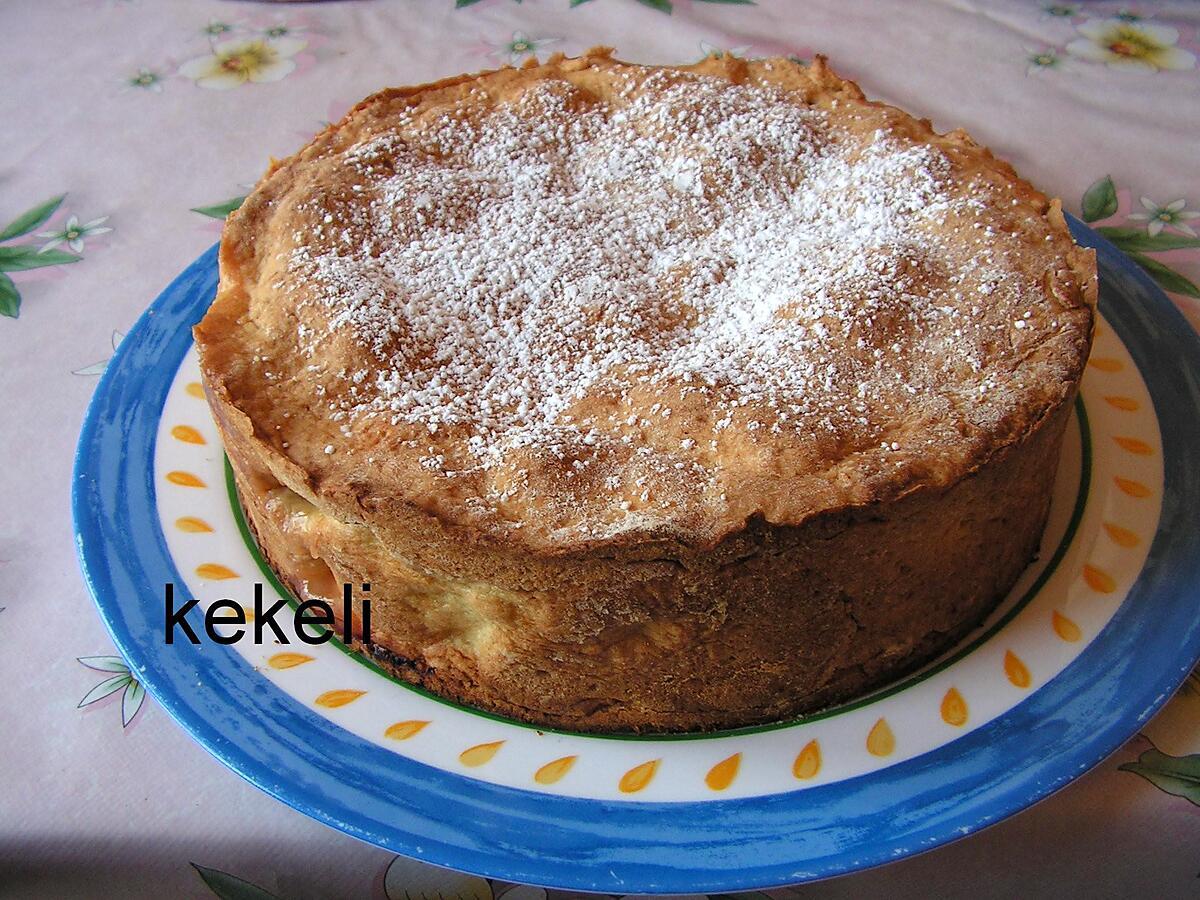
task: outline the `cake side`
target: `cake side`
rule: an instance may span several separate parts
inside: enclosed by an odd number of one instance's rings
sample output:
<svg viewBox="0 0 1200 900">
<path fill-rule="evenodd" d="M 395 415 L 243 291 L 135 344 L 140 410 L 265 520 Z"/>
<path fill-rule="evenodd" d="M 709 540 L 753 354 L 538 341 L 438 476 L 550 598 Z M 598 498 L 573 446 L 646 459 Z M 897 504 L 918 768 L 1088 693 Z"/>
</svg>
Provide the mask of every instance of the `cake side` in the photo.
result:
<svg viewBox="0 0 1200 900">
<path fill-rule="evenodd" d="M 365 526 L 338 521 L 275 482 L 258 450 L 218 419 L 248 520 L 271 567 L 299 598 L 338 596 L 342 583 L 372 583 L 372 645 L 359 648 L 392 673 L 450 699 L 538 725 L 584 731 L 674 731 L 725 728 L 775 721 L 840 702 L 892 680 L 943 652 L 986 617 L 1035 555 L 1046 518 L 1061 442 L 1072 409 L 1066 404 L 992 464 L 943 491 L 917 493 L 898 502 L 823 514 L 799 526 L 776 526 L 758 520 L 714 548 L 665 558 L 616 560 L 588 554 L 544 560 L 483 549 L 467 559 L 454 537 L 429 533 L 382 539 Z"/>
</svg>

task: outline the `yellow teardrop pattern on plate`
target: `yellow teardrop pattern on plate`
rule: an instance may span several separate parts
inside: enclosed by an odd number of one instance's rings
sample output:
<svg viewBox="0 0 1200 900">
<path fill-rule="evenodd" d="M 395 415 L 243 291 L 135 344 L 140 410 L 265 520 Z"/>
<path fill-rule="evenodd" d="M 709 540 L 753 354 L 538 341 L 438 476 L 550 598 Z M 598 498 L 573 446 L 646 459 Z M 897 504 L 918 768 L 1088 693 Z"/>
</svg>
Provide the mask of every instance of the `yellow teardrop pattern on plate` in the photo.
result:
<svg viewBox="0 0 1200 900">
<path fill-rule="evenodd" d="M 1083 578 L 1090 588 L 1100 593 L 1113 593 L 1116 588 L 1115 580 L 1106 572 L 1092 565 L 1085 564 L 1083 568 Z"/>
<path fill-rule="evenodd" d="M 880 718 L 871 729 L 866 740 L 866 745 L 868 752 L 875 756 L 886 757 L 894 751 L 896 743 L 892 730 L 885 718 Z"/>
<path fill-rule="evenodd" d="M 795 778 L 805 780 L 815 777 L 820 771 L 822 764 L 822 757 L 819 742 L 815 738 L 807 743 L 794 760 L 792 771 Z"/>
<path fill-rule="evenodd" d="M 648 786 L 656 774 L 662 759 L 655 759 L 643 763 L 627 771 L 621 778 L 618 785 L 620 791 L 624 793 L 634 793 L 639 792 Z"/>
<path fill-rule="evenodd" d="M 1145 442 L 1139 439 L 1127 436 L 1114 436 L 1113 439 L 1115 443 L 1123 449 L 1132 454 L 1146 456 L 1152 455 L 1154 451 L 1152 446 Z"/>
<path fill-rule="evenodd" d="M 181 531 L 193 533 L 210 533 L 215 530 L 204 520 L 197 517 L 186 516 L 178 518 L 175 522 L 176 527 Z"/>
<path fill-rule="evenodd" d="M 305 654 L 292 652 L 281 652 L 271 656 L 268 661 L 268 665 L 272 668 L 278 670 L 286 670 L 312 661 L 316 658 Z"/>
<path fill-rule="evenodd" d="M 1151 491 L 1148 487 L 1141 483 L 1133 480 L 1115 476 L 1114 480 L 1117 486 L 1121 491 L 1129 496 L 1136 498 L 1145 498 L 1151 495 Z"/>
<path fill-rule="evenodd" d="M 203 488 L 207 487 L 206 483 L 197 476 L 191 473 L 177 470 L 166 473 L 166 479 L 170 482 L 180 486 L 196 488 Z"/>
<path fill-rule="evenodd" d="M 1054 630 L 1061 639 L 1067 642 L 1077 642 L 1082 639 L 1082 634 L 1081 630 L 1077 624 L 1057 611 L 1053 611 L 1052 622 Z"/>
<path fill-rule="evenodd" d="M 203 563 L 195 569 L 195 573 L 201 578 L 207 580 L 227 580 L 239 577 L 238 573 L 223 565 L 218 563 Z"/>
<path fill-rule="evenodd" d="M 427 720 L 407 720 L 394 723 L 385 730 L 384 735 L 388 738 L 399 741 L 407 740 L 412 738 L 431 723 Z"/>
<path fill-rule="evenodd" d="M 728 788 L 736 778 L 740 765 L 742 754 L 738 752 L 721 761 L 711 768 L 705 777 L 705 783 L 712 791 L 722 791 Z"/>
<path fill-rule="evenodd" d="M 1032 681 L 1030 672 L 1024 662 L 1011 650 L 1007 650 L 1004 659 L 1004 670 L 1009 681 L 1016 687 L 1025 689 L 1030 686 Z"/>
<path fill-rule="evenodd" d="M 1132 412 L 1140 409 L 1140 404 L 1132 398 L 1121 396 L 1105 396 L 1104 399 L 1109 405 L 1119 410 Z"/>
<path fill-rule="evenodd" d="M 536 782 L 543 785 L 551 785 L 562 779 L 570 770 L 577 760 L 577 756 L 569 755 L 552 761 L 540 767 L 533 776 Z"/>
<path fill-rule="evenodd" d="M 341 689 L 328 691 L 321 694 L 314 701 L 316 705 L 327 708 L 338 708 L 354 702 L 367 692 L 360 690 Z"/>
<path fill-rule="evenodd" d="M 967 703 L 959 691 L 952 686 L 944 696 L 940 706 L 940 713 L 942 718 L 946 723 L 956 727 L 961 727 L 967 722 L 969 715 Z"/>
<path fill-rule="evenodd" d="M 185 388 L 186 393 L 192 396 L 203 400 L 205 396 L 203 386 L 198 382 L 189 382 Z"/>
<path fill-rule="evenodd" d="M 1104 525 L 1105 530 L 1113 541 L 1120 546 L 1128 548 L 1136 547 L 1140 542 L 1138 535 L 1130 530 L 1112 523 L 1105 522 Z"/>
<path fill-rule="evenodd" d="M 500 740 L 492 742 L 476 745 L 465 750 L 459 755 L 459 759 L 462 764 L 471 767 L 478 767 L 490 761 L 506 741 Z"/>
<path fill-rule="evenodd" d="M 196 429 L 191 426 L 185 425 L 176 425 L 171 430 L 171 435 L 176 439 L 182 442 L 200 445 L 207 444 L 204 438 Z"/>
<path fill-rule="evenodd" d="M 1117 359 L 1102 357 L 1097 358 L 1093 358 L 1088 361 L 1088 365 L 1100 371 L 1107 373 L 1114 373 L 1123 370 L 1123 363 Z"/>
</svg>

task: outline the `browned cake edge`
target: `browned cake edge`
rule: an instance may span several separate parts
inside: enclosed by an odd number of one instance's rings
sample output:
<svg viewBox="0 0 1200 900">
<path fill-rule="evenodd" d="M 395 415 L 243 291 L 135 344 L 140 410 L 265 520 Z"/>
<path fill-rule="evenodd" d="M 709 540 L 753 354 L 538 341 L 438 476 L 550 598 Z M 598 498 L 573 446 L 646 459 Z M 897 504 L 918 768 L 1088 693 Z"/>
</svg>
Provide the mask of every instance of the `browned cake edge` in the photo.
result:
<svg viewBox="0 0 1200 900">
<path fill-rule="evenodd" d="M 372 583 L 372 645 L 361 649 L 395 675 L 449 699 L 539 725 L 585 731 L 683 731 L 735 727 L 777 721 L 846 700 L 914 669 L 951 646 L 987 616 L 1035 555 L 1046 520 L 1061 441 L 1072 408 L 1066 403 L 1019 444 L 946 491 L 914 494 L 898 502 L 824 514 L 798 526 L 773 526 L 757 520 L 716 548 L 663 559 L 513 559 L 500 554 L 466 572 L 457 542 L 417 535 L 391 536 L 386 548 L 363 526 L 331 523 L 297 539 L 268 508 L 267 491 L 279 489 L 256 450 L 218 418 L 248 520 L 270 566 L 297 597 L 336 596 L 341 582 Z M 493 623 L 486 649 L 473 655 L 446 638 L 445 626 L 418 610 L 446 582 L 455 590 L 465 581 L 486 585 L 469 605 Z M 410 552 L 420 546 L 422 556 L 441 556 L 449 565 L 439 570 L 418 565 Z"/>
</svg>

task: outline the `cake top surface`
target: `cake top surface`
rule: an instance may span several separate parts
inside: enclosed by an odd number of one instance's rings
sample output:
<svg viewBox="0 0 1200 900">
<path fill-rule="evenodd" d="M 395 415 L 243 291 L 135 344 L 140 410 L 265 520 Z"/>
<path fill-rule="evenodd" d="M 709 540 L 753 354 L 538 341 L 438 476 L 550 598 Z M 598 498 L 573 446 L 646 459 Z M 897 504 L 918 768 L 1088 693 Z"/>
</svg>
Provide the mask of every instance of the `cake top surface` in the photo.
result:
<svg viewBox="0 0 1200 900">
<path fill-rule="evenodd" d="M 554 551 L 660 539 L 707 545 L 757 516 L 792 524 L 823 511 L 949 485 L 1031 429 L 1073 392 L 1089 349 L 1095 264 L 1071 241 L 1057 207 L 962 133 L 940 135 L 902 111 L 869 101 L 823 65 L 715 58 L 684 69 L 634 66 L 593 54 L 377 94 L 270 172 L 226 226 L 219 298 L 197 333 L 209 388 L 245 414 L 266 450 L 310 494 L 359 519 L 420 512 L 527 548 Z"/>
</svg>

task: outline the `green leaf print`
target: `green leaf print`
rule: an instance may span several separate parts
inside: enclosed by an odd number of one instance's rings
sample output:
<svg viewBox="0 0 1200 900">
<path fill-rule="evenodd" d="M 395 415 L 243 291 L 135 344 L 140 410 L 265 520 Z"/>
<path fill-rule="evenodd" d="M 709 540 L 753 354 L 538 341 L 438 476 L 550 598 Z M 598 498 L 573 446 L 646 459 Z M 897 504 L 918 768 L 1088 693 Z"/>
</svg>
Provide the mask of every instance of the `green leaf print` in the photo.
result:
<svg viewBox="0 0 1200 900">
<path fill-rule="evenodd" d="M 1200 238 L 1196 238 L 1162 231 L 1152 236 L 1145 229 L 1107 226 L 1099 226 L 1095 230 L 1119 248 L 1127 252 L 1159 252 L 1177 249 L 1200 248 Z"/>
<path fill-rule="evenodd" d="M 26 234 L 44 223 L 57 209 L 65 199 L 65 194 L 53 198 L 27 211 L 16 218 L 0 232 L 0 241 L 5 241 L 18 236 Z"/>
<path fill-rule="evenodd" d="M 0 271 L 0 315 L 12 318 L 18 318 L 21 301 L 20 295 L 11 279 Z"/>
<path fill-rule="evenodd" d="M 209 889 L 222 900 L 280 900 L 275 895 L 257 886 L 227 873 L 214 869 L 201 866 L 193 862 L 189 863 L 196 871 Z"/>
<path fill-rule="evenodd" d="M 1200 299 L 1200 288 L 1185 276 L 1145 253 L 1200 248 L 1200 238 L 1162 230 L 1162 223 L 1153 223 L 1159 227 L 1147 229 L 1112 226 L 1097 226 L 1096 231 L 1122 251 L 1164 290 Z M 1089 223 L 1116 214 L 1118 206 L 1115 187 L 1110 176 L 1106 175 L 1092 184 L 1083 195 L 1081 206 L 1083 219 Z M 1165 211 L 1178 214 L 1184 203 L 1182 199 Z M 1149 218 L 1145 213 L 1129 216 L 1136 220 Z M 1153 211 L 1148 201 L 1143 198 L 1143 204 Z"/>
<path fill-rule="evenodd" d="M 1105 177 L 1093 183 L 1084 194 L 1082 201 L 1082 216 L 1085 222 L 1092 222 L 1109 217 L 1116 213 L 1118 205 L 1115 187 L 1110 176 Z"/>
<path fill-rule="evenodd" d="M 129 674 L 129 668 L 122 658 L 114 656 L 77 657 L 77 661 L 94 670 L 105 672 Z"/>
<path fill-rule="evenodd" d="M 82 257 L 56 250 L 38 251 L 35 247 L 21 246 L 13 247 L 0 247 L 0 271 L 21 271 L 57 265 L 72 263 L 80 261 Z"/>
<path fill-rule="evenodd" d="M 1200 753 L 1181 757 L 1172 757 L 1156 749 L 1151 749 L 1142 753 L 1135 762 L 1122 764 L 1119 769 L 1137 774 L 1164 792 L 1186 799 L 1195 805 L 1200 806 Z"/>
<path fill-rule="evenodd" d="M 1163 264 L 1140 253 L 1126 251 L 1127 255 L 1151 277 L 1164 290 L 1200 299 L 1200 288 L 1186 277 Z"/>
<path fill-rule="evenodd" d="M 77 251 L 82 250 L 84 239 L 92 235 L 110 232 L 111 228 L 101 227 L 108 217 L 102 217 L 80 225 L 76 216 L 72 215 L 63 230 L 50 233 L 40 233 L 38 237 L 52 239 L 40 248 L 30 244 L 11 246 L 0 246 L 0 316 L 18 319 L 22 301 L 20 292 L 13 280 L 3 273 L 29 270 L 78 262 L 83 256 L 54 249 L 64 243 Z M 66 195 L 62 194 L 52 198 L 20 214 L 0 231 L 0 242 L 25 236 L 46 222 L 59 209 Z"/>
<path fill-rule="evenodd" d="M 83 698 L 79 703 L 77 709 L 87 706 L 129 686 L 133 680 L 129 673 L 112 676 L 93 687 Z"/>
<path fill-rule="evenodd" d="M 214 205 L 192 208 L 192 211 L 212 218 L 221 219 L 227 218 L 228 214 L 239 208 L 247 197 L 239 196 Z M 470 2 L 478 2 L 478 0 L 470 0 Z"/>
<path fill-rule="evenodd" d="M 93 670 L 108 673 L 116 673 L 91 689 L 78 704 L 79 708 L 92 704 L 119 691 L 123 691 L 121 702 L 123 727 L 127 727 L 137 714 L 143 704 L 146 695 L 144 686 L 135 678 L 124 661 L 116 656 L 77 657 L 77 661 Z"/>
<path fill-rule="evenodd" d="M 145 689 L 141 682 L 132 679 L 122 697 L 122 717 L 123 727 L 127 727 L 136 715 L 141 707 L 145 697 Z"/>
</svg>

